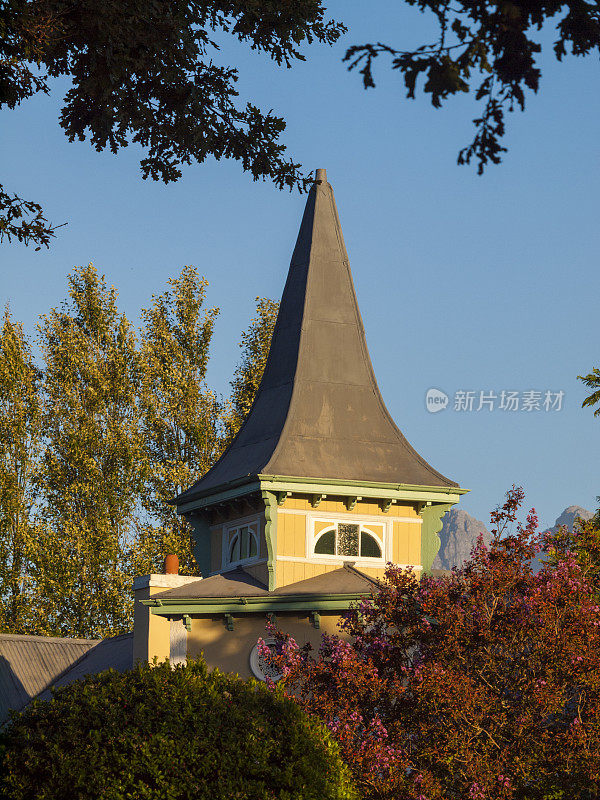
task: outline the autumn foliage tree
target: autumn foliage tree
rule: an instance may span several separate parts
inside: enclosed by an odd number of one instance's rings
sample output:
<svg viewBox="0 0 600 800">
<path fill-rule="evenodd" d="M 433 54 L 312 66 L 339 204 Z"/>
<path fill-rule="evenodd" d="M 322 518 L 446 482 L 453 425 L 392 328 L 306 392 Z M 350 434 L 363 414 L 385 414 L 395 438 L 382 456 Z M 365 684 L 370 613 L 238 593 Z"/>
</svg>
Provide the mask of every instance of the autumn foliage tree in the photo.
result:
<svg viewBox="0 0 600 800">
<path fill-rule="evenodd" d="M 22 326 L 6 311 L 0 330 L 0 632 L 99 637 L 125 632 L 131 628 L 131 587 L 133 576 L 161 570 L 165 554 L 177 552 L 183 574 L 196 574 L 188 524 L 168 501 L 193 483 L 210 468 L 242 422 L 262 377 L 278 305 L 268 299 L 258 299 L 256 316 L 242 335 L 242 358 L 232 380 L 232 397 L 226 401 L 207 385 L 206 376 L 217 309 L 206 307 L 207 283 L 193 266 L 187 266 L 141 311 L 141 324 L 137 330 L 119 310 L 117 291 L 91 265 L 76 268 L 69 274 L 69 299 L 42 318 L 38 331 L 41 359 L 37 364 Z"/>
<path fill-rule="evenodd" d="M 75 269 L 69 277 L 69 300 L 41 319 L 40 342 L 44 358 L 43 404 L 45 441 L 38 488 L 42 509 L 43 535 L 32 561 L 32 573 L 39 587 L 39 609 L 48 632 L 95 637 L 121 633 L 128 616 L 128 586 L 122 563 L 145 474 L 146 454 L 140 431 L 140 413 L 137 402 L 137 352 L 133 325 L 118 311 L 116 289 L 107 287 L 92 265 Z"/>
<path fill-rule="evenodd" d="M 138 574 L 160 571 L 165 553 L 178 553 L 183 574 L 194 574 L 197 570 L 191 550 L 191 530 L 188 522 L 178 515 L 169 501 L 192 484 L 212 466 L 222 447 L 221 434 L 223 405 L 205 382 L 211 342 L 218 308 L 204 309 L 208 282 L 201 278 L 194 267 L 185 266 L 178 277 L 168 280 L 168 289 L 153 298 L 151 306 L 142 311 L 143 324 L 140 334 L 139 389 L 142 434 L 148 465 L 141 502 L 145 515 L 138 525 L 138 533 L 132 553 L 133 571 Z"/>
<path fill-rule="evenodd" d="M 42 407 L 40 395 L 41 374 L 34 362 L 30 344 L 24 333 L 22 325 L 14 320 L 7 307 L 3 320 L 0 337 L 0 630 L 8 629 L 16 633 L 25 632 L 31 623 L 32 587 L 28 577 L 28 564 L 37 539 L 34 507 L 36 503 L 36 480 L 42 446 Z"/>
<path fill-rule="evenodd" d="M 250 410 L 259 387 L 265 368 L 279 308 L 279 303 L 268 298 L 256 297 L 256 312 L 247 329 L 243 332 L 239 346 L 243 352 L 231 383 L 231 392 L 226 422 L 226 439 L 228 443 L 232 441 Z"/>
<path fill-rule="evenodd" d="M 524 495 L 521 489 L 512 488 L 503 507 L 493 514 L 493 540 L 487 549 L 481 538 L 465 566 L 444 577 L 417 577 L 392 565 L 380 590 L 349 613 L 341 628 L 350 640 L 325 635 L 319 654 L 313 655 L 279 633 L 279 656 L 285 687 L 307 711 L 321 719 L 334 734 L 365 798 L 401 798 L 408 800 L 489 800 L 571 798 L 591 800 L 600 793 L 600 610 L 596 590 L 572 549 L 564 548 L 535 575 L 530 564 L 538 548 L 535 512 L 512 531 Z"/>
</svg>

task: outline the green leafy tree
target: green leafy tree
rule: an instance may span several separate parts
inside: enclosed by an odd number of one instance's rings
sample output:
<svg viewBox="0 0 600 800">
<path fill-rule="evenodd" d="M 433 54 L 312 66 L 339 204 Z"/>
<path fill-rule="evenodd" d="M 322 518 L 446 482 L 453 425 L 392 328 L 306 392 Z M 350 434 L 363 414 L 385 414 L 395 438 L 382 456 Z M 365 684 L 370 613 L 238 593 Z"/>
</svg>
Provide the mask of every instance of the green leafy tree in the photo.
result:
<svg viewBox="0 0 600 800">
<path fill-rule="evenodd" d="M 137 356 L 133 329 L 125 317 L 119 314 L 115 288 L 109 289 L 91 265 L 74 269 L 69 278 L 69 301 L 42 318 L 39 340 L 45 361 L 44 390 L 44 422 L 46 442 L 40 484 L 43 501 L 44 532 L 32 567 L 38 590 L 40 623 L 48 633 L 99 638 L 128 630 L 130 583 L 123 569 L 124 554 L 130 544 L 132 523 L 139 510 L 139 496 L 147 468 L 137 402 Z"/>
<path fill-rule="evenodd" d="M 431 14 L 438 31 L 437 38 L 414 49 L 400 49 L 381 42 L 356 45 L 347 50 L 345 57 L 350 69 L 359 68 L 365 88 L 375 87 L 374 62 L 381 56 L 389 58 L 393 69 L 403 76 L 408 98 L 415 99 L 420 79 L 423 93 L 430 95 L 433 106 L 439 108 L 452 96 L 472 91 L 483 109 L 474 121 L 475 133 L 473 141 L 459 152 L 458 164 L 467 164 L 474 160 L 481 175 L 488 162 L 499 164 L 506 149 L 501 143 L 505 130 L 505 113 L 516 108 L 524 110 L 527 92 L 537 92 L 540 85 L 541 70 L 537 59 L 542 50 L 536 34 L 545 26 L 553 25 L 555 31 L 554 54 L 560 62 L 567 55 L 584 56 L 594 52 L 600 54 L 600 4 L 584 0 L 509 0 L 505 2 L 483 2 L 479 0 L 405 0 L 408 5 L 417 7 L 424 14 Z"/>
<path fill-rule="evenodd" d="M 280 136 L 285 128 L 284 120 L 249 103 L 237 104 L 238 69 L 216 63 L 220 48 L 217 39 L 227 34 L 286 67 L 304 58 L 299 48 L 314 41 L 332 45 L 345 29 L 341 24 L 324 20 L 324 5 L 318 0 L 298 0 L 292 4 L 268 0 L 204 0 L 200 2 L 129 0 L 115 2 L 84 0 L 74 3 L 63 0 L 7 0 L 0 9 L 0 107 L 11 109 L 38 92 L 51 93 L 51 78 L 68 77 L 71 86 L 64 99 L 59 122 L 69 140 L 88 140 L 99 152 L 109 147 L 113 154 L 133 141 L 145 151 L 141 163 L 142 177 L 167 182 L 179 179 L 182 165 L 210 157 L 234 159 L 256 179 L 271 179 L 279 188 L 305 185 L 298 164 L 286 158 Z M 56 229 L 46 221 L 39 205 L 9 194 L 0 188 L 0 236 L 47 246 Z"/>
<path fill-rule="evenodd" d="M 302 713 L 297 704 L 256 681 L 245 682 L 238 677 L 208 670 L 201 660 L 173 667 L 167 662 L 156 666 L 140 665 L 122 674 L 110 670 L 58 690 L 51 701 L 34 701 L 22 714 L 14 715 L 0 737 L 0 798 L 15 800 L 86 800 L 90 798 L 152 800 L 329 800 L 353 800 L 356 796 L 338 749 L 326 729 Z"/>
<path fill-rule="evenodd" d="M 231 385 L 232 389 L 227 418 L 227 442 L 232 441 L 251 408 L 265 368 L 279 307 L 278 303 L 270 299 L 256 297 L 256 316 L 252 319 L 248 328 L 243 332 L 239 346 L 242 350 L 242 357 L 236 369 Z"/>
<path fill-rule="evenodd" d="M 36 501 L 35 477 L 38 469 L 42 443 L 41 407 L 39 391 L 40 373 L 33 361 L 31 350 L 20 323 L 14 322 L 7 307 L 3 320 L 0 342 L 0 630 L 16 633 L 30 632 L 32 589 L 28 579 L 28 562 L 37 545 L 37 534 L 33 511 Z"/>
<path fill-rule="evenodd" d="M 144 444 L 149 466 L 142 504 L 149 519 L 139 526 L 137 542 L 132 555 L 136 574 L 160 571 L 164 555 L 172 552 L 178 554 L 183 572 L 192 573 L 197 572 L 191 549 L 189 522 L 177 515 L 169 501 L 192 484 L 211 467 L 221 449 L 221 421 L 222 407 L 214 393 L 206 387 L 205 380 L 211 341 L 218 309 L 214 308 L 203 311 L 207 281 L 199 277 L 196 268 L 185 266 L 179 277 L 169 281 L 170 288 L 162 294 L 153 298 L 152 307 L 142 310 L 143 326 L 141 333 L 140 396 L 143 419 Z"/>
<path fill-rule="evenodd" d="M 585 398 L 582 404 L 582 407 L 591 406 L 589 407 L 598 406 L 594 412 L 594 416 L 600 416 L 600 368 L 595 368 L 586 376 L 578 376 L 578 379 L 582 381 L 586 387 L 593 390 L 589 396 Z"/>
</svg>

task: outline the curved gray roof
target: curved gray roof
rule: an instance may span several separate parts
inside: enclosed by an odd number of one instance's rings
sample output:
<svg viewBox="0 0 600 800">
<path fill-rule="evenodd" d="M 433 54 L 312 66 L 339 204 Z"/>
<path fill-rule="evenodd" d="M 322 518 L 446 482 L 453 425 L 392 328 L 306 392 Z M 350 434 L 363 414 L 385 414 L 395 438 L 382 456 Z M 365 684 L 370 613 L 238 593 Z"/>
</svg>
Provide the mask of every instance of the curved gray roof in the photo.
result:
<svg viewBox="0 0 600 800">
<path fill-rule="evenodd" d="M 254 404 L 236 438 L 217 463 L 195 485 L 178 496 L 176 503 L 182 504 L 232 482 L 262 474 L 295 477 L 450 487 L 459 485 L 437 472 L 410 446 L 389 415 L 376 382 L 367 347 L 332 188 L 326 180 L 325 170 L 317 170 L 317 179 L 309 193 L 280 306 L 266 367 Z"/>
</svg>

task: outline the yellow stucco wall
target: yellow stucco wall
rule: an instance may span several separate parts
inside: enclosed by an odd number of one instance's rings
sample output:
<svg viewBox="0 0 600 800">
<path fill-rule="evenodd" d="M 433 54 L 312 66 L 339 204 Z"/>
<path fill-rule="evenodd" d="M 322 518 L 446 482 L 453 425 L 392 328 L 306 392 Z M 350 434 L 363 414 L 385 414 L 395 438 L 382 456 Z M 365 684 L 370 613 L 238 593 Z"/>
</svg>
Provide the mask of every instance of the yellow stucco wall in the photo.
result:
<svg viewBox="0 0 600 800">
<path fill-rule="evenodd" d="M 277 586 L 283 586 L 320 575 L 340 568 L 340 563 L 328 564 L 315 564 L 304 562 L 277 561 L 276 566 Z M 366 567 L 358 563 L 357 567 L 362 572 L 374 578 L 383 579 L 385 568 L 380 568 Z"/>
<path fill-rule="evenodd" d="M 223 671 L 236 673 L 245 678 L 252 676 L 249 661 L 251 651 L 260 637 L 267 638 L 265 614 L 234 617 L 234 631 L 228 631 L 225 626 L 223 616 L 192 619 L 192 630 L 188 635 L 187 653 L 189 658 L 197 657 L 202 653 L 210 669 L 216 667 Z M 321 614 L 321 628 L 316 630 L 310 621 L 308 614 L 277 614 L 277 624 L 280 629 L 292 635 L 300 646 L 309 641 L 315 650 L 319 648 L 322 632 L 340 634 L 337 625 L 339 614 Z"/>
<path fill-rule="evenodd" d="M 316 509 L 312 508 L 310 495 L 291 495 L 286 498 L 280 508 L 307 511 L 315 511 L 327 513 L 353 515 L 361 514 L 371 516 L 380 516 L 387 518 L 400 516 L 417 518 L 418 515 L 413 505 L 392 504 L 387 512 L 383 511 L 376 500 L 363 500 L 357 503 L 352 511 L 348 511 L 345 504 L 342 500 L 322 500 Z"/>
<path fill-rule="evenodd" d="M 165 587 L 145 587 L 134 591 L 134 640 L 133 659 L 134 663 L 141 661 L 152 661 L 155 655 L 160 662 L 170 657 L 170 624 L 167 618 L 151 614 L 149 608 L 142 605 L 139 601 L 148 599 L 154 595 L 165 591 Z"/>
</svg>

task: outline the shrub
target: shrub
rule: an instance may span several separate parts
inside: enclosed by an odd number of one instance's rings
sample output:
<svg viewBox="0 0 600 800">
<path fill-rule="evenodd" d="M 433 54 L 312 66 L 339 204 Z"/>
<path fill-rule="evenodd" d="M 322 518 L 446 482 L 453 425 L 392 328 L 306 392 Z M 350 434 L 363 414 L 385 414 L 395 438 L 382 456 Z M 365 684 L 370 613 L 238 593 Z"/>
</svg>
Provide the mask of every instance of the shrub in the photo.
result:
<svg viewBox="0 0 600 800">
<path fill-rule="evenodd" d="M 335 744 L 318 722 L 307 717 L 295 702 L 255 681 L 246 682 L 237 677 L 207 670 L 206 664 L 200 660 L 171 668 L 169 664 L 139 665 L 127 673 L 105 672 L 56 691 L 51 701 L 34 701 L 22 714 L 15 714 L 0 737 L 0 797 L 15 800 L 209 800 L 328 800 L 354 799 L 355 795 Z"/>
</svg>

